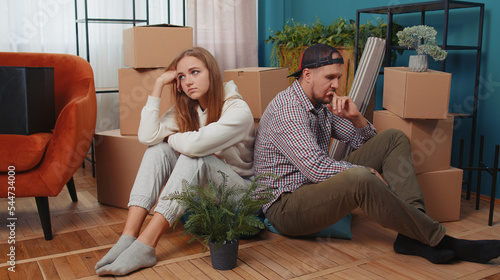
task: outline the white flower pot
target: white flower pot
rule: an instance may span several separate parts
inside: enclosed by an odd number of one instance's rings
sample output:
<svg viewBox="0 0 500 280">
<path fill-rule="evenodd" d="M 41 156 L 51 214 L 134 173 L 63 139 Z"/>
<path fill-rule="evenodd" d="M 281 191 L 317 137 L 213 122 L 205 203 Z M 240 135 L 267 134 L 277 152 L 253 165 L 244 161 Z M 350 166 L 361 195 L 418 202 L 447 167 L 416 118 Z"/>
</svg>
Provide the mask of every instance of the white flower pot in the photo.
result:
<svg viewBox="0 0 500 280">
<path fill-rule="evenodd" d="M 428 56 L 426 55 L 411 55 L 409 59 L 409 67 L 410 71 L 415 72 L 423 72 L 427 71 L 428 67 Z"/>
</svg>

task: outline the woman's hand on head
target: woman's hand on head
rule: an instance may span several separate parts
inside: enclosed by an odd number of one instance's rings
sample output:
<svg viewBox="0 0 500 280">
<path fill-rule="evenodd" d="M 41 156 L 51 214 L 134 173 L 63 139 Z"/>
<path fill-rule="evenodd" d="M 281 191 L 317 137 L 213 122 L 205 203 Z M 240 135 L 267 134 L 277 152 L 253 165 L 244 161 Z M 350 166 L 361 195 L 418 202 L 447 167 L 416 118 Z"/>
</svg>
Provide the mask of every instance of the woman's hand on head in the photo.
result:
<svg viewBox="0 0 500 280">
<path fill-rule="evenodd" d="M 157 82 L 161 83 L 162 85 L 166 85 L 174 83 L 177 79 L 177 71 L 173 70 L 169 70 L 165 72 L 162 75 L 157 78 Z"/>
<path fill-rule="evenodd" d="M 168 70 L 158 77 L 155 82 L 151 96 L 161 98 L 161 94 L 164 86 L 169 84 L 176 83 L 177 83 L 177 88 L 179 88 L 179 85 L 177 77 L 177 71 L 175 70 Z"/>
<path fill-rule="evenodd" d="M 163 82 L 164 85 L 175 83 L 176 83 L 177 90 L 178 92 L 182 92 L 182 90 L 180 80 L 177 75 L 178 75 L 177 71 L 175 70 L 167 70 L 166 72 L 159 77 L 159 79 L 161 78 Z"/>
</svg>

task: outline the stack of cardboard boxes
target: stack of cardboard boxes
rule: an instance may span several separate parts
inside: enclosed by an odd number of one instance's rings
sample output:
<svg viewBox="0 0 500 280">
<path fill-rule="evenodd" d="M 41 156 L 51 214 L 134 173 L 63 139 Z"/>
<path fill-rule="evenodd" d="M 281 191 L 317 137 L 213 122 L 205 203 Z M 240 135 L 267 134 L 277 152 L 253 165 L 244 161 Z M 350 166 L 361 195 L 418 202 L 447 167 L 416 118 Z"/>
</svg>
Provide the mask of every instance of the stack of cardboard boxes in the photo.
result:
<svg viewBox="0 0 500 280">
<path fill-rule="evenodd" d="M 415 172 L 424 196 L 427 214 L 434 219 L 441 222 L 458 220 L 460 216 L 460 206 L 462 179 L 462 170 L 450 167 L 453 126 L 454 117 L 448 113 L 449 98 L 451 81 L 451 74 L 438 71 L 429 70 L 425 72 L 411 72 L 407 67 L 385 67 L 384 76 L 383 106 L 386 110 L 374 111 L 373 123 L 378 132 L 391 128 L 396 128 L 401 130 L 405 133 L 409 140 L 412 152 L 412 158 Z M 399 171 L 404 173 L 409 171 L 408 167 L 402 166 Z"/>
<path fill-rule="evenodd" d="M 256 67 L 250 67 L 248 68 L 242 68 L 227 70 L 224 71 L 224 81 L 227 82 L 233 80 L 238 88 L 238 91 L 249 106 L 253 114 L 256 125 L 270 102 L 279 92 L 285 90 L 289 85 L 289 81 L 287 77 L 288 73 L 288 68 Z"/>
<path fill-rule="evenodd" d="M 95 139 L 96 171 L 97 193 L 99 202 L 108 205 L 123 208 L 127 208 L 130 191 L 132 187 L 144 153 L 147 147 L 139 142 L 137 136 L 141 112 L 153 87 L 155 81 L 165 70 L 176 56 L 186 49 L 193 47 L 193 31 L 191 27 L 175 26 L 166 24 L 134 27 L 124 30 L 123 37 L 124 65 L 130 67 L 119 69 L 119 101 L 120 129 L 96 133 Z M 160 115 L 167 111 L 173 104 L 172 96 L 170 87 L 164 87 L 160 108 Z"/>
</svg>

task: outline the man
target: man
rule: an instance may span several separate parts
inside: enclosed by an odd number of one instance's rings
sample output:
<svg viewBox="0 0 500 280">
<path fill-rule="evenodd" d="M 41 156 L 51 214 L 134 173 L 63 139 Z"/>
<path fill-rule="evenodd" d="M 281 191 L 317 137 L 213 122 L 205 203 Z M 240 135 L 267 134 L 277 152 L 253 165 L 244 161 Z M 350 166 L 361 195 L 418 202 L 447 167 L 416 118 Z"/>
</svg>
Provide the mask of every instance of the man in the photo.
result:
<svg viewBox="0 0 500 280">
<path fill-rule="evenodd" d="M 255 145 L 254 163 L 256 174 L 271 173 L 278 175 L 279 179 L 268 177 L 263 183 L 273 188 L 274 199 L 263 207 L 266 216 L 275 228 L 282 233 L 291 236 L 301 236 L 318 232 L 333 224 L 358 207 L 383 226 L 399 232 L 394 245 L 396 253 L 421 256 L 434 263 L 445 263 L 455 259 L 483 263 L 500 256 L 500 240 L 468 241 L 447 236 L 445 227 L 426 215 L 423 197 L 414 172 L 411 160 L 409 143 L 404 133 L 396 129 L 387 130 L 377 134 L 373 126 L 362 115 L 349 97 L 337 96 L 335 92 L 339 85 L 339 79 L 343 73 L 343 59 L 335 48 L 321 43 L 310 47 L 303 53 L 300 64 L 300 70 L 292 74 L 298 79 L 288 88 L 277 95 L 266 109 L 258 127 Z M 330 137 L 338 139 L 357 149 L 341 161 L 332 160 L 328 155 Z"/>
</svg>

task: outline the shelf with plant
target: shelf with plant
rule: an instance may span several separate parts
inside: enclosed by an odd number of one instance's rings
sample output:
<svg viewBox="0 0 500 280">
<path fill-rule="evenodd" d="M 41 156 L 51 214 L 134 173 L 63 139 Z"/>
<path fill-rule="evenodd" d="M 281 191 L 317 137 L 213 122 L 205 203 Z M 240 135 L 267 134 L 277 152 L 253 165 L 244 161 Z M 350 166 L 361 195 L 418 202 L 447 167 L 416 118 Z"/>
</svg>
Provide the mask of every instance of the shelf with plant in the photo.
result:
<svg viewBox="0 0 500 280">
<path fill-rule="evenodd" d="M 418 54 L 410 56 L 409 65 L 409 69 L 413 72 L 425 72 L 428 68 L 428 59 L 427 55 L 431 56 L 436 61 L 441 61 L 447 58 L 447 52 L 437 45 L 436 36 L 437 32 L 433 27 L 424 25 L 415 25 L 417 26 L 406 27 L 401 31 L 397 32 L 398 42 L 399 45 L 409 49 L 414 49 Z"/>
<path fill-rule="evenodd" d="M 181 205 L 188 208 L 184 217 L 187 217 L 184 226 L 183 235 L 189 235 L 193 238 L 189 241 L 200 240 L 204 246 L 203 252 L 210 247 L 213 267 L 219 269 L 230 269 L 236 265 L 236 259 L 232 260 L 228 268 L 224 265 L 214 265 L 214 255 L 223 245 L 236 243 L 236 253 L 240 237 L 246 237 L 253 236 L 259 233 L 265 226 L 262 220 L 256 215 L 260 210 L 263 205 L 270 201 L 272 194 L 270 189 L 259 183 L 260 178 L 274 175 L 264 174 L 255 178 L 250 185 L 244 187 L 240 186 L 235 186 L 229 187 L 227 184 L 227 175 L 219 170 L 223 180 L 218 184 L 211 180 L 205 185 L 191 185 L 185 180 L 183 180 L 182 192 L 176 192 L 164 197 L 161 199 L 175 200 Z M 174 225 L 175 226 L 180 220 L 179 218 Z"/>
<path fill-rule="evenodd" d="M 345 86 L 341 92 L 347 94 L 354 77 L 354 53 L 356 25 L 354 20 L 347 20 L 341 17 L 324 26 L 318 18 L 314 23 L 308 24 L 304 24 L 291 20 L 286 22 L 282 29 L 272 32 L 265 43 L 272 43 L 271 64 L 274 67 L 288 67 L 291 74 L 299 69 L 300 58 L 304 49 L 316 43 L 321 43 L 330 45 L 338 49 L 346 62 L 345 70 L 349 71 L 343 75 Z M 359 40 L 358 45 L 361 51 L 359 52 L 360 56 L 368 37 L 377 37 L 386 39 L 387 24 L 381 19 L 375 24 L 369 21 L 365 24 L 361 24 L 359 30 Z M 403 29 L 400 24 L 393 23 L 393 34 Z M 394 34 L 391 39 L 393 44 L 397 43 L 398 38 Z M 393 53 L 394 58 L 397 55 Z"/>
</svg>

